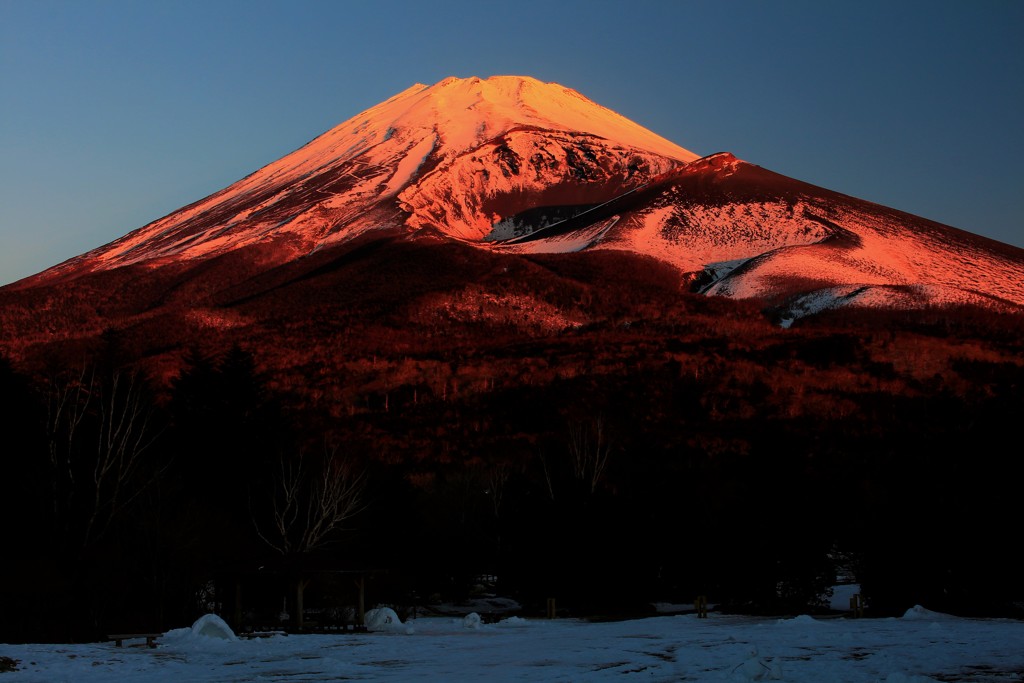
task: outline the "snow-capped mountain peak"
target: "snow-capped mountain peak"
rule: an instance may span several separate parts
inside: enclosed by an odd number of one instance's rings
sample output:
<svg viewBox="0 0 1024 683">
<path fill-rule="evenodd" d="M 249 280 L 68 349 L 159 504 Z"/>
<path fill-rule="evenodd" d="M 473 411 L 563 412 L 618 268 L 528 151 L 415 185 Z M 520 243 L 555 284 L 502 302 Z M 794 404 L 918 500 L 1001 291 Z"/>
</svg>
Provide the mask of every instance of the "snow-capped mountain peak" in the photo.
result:
<svg viewBox="0 0 1024 683">
<path fill-rule="evenodd" d="M 314 250 L 325 243 L 349 238 L 383 224 L 407 224 L 413 228 L 433 227 L 459 238 L 480 239 L 490 231 L 492 224 L 525 207 L 537 190 L 546 190 L 549 196 L 566 193 L 551 190 L 569 181 L 585 190 L 571 201 L 590 202 L 596 193 L 579 181 L 601 179 L 600 192 L 627 190 L 650 175 L 693 160 L 698 156 L 564 86 L 519 76 L 497 76 L 489 78 L 447 78 L 432 86 L 417 84 L 345 121 L 300 148 L 226 188 L 62 266 L 57 271 L 106 269 L 127 264 L 210 257 L 251 243 L 280 242 L 289 256 Z M 518 169 L 523 154 L 534 156 L 534 178 L 499 186 L 496 180 Z M 457 209 L 437 213 L 441 195 Z M 436 169 L 433 183 L 410 188 Z M 506 192 L 528 194 L 509 204 Z M 490 196 L 490 201 L 477 201 L 480 191 Z M 596 160 L 594 146 L 606 149 Z"/>
<path fill-rule="evenodd" d="M 722 152 L 701 158 L 567 87 L 517 75 L 487 78 L 447 78 L 431 86 L 417 84 L 342 123 L 298 149 L 224 189 L 110 243 L 18 284 L 22 286 L 130 265 L 157 267 L 166 263 L 191 263 L 259 246 L 259 267 L 265 269 L 384 228 L 398 235 L 453 239 L 508 253 L 563 252 L 598 248 L 641 254 L 671 264 L 692 287 L 709 294 L 768 300 L 789 318 L 840 305 L 911 307 L 951 302 L 1015 308 L 1024 306 L 1024 251 L 775 174 Z"/>
</svg>

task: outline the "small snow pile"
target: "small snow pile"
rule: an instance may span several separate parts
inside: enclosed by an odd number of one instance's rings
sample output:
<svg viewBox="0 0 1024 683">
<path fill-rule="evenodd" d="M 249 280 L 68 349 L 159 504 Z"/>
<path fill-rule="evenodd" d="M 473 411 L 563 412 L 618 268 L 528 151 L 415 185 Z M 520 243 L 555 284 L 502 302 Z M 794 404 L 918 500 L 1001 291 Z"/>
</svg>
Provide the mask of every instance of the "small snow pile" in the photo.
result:
<svg viewBox="0 0 1024 683">
<path fill-rule="evenodd" d="M 730 671 L 730 680 L 743 681 L 783 680 L 780 666 L 772 662 L 770 658 L 766 659 L 759 656 L 757 648 L 753 648 L 747 659 L 734 666 Z"/>
<path fill-rule="evenodd" d="M 364 619 L 364 623 L 368 631 L 375 632 L 404 632 L 406 630 L 396 612 L 391 607 L 377 607 L 366 612 Z"/>
<path fill-rule="evenodd" d="M 940 619 L 948 618 L 948 615 L 941 613 L 932 611 L 925 608 L 920 605 L 916 605 L 907 610 L 902 619 L 906 620 L 929 621 Z"/>
<path fill-rule="evenodd" d="M 200 646 L 206 647 L 238 642 L 238 638 L 228 624 L 215 614 L 206 614 L 198 619 L 191 628 L 181 628 L 168 631 L 161 639 L 161 643 L 169 645 L 177 644 L 192 647 Z"/>
<path fill-rule="evenodd" d="M 471 612 L 464 617 L 463 622 L 464 628 L 471 629 L 481 629 L 482 620 L 479 614 L 475 612 Z"/>
<path fill-rule="evenodd" d="M 229 641 L 237 641 L 238 638 L 230 627 L 222 618 L 215 614 L 206 614 L 199 618 L 192 626 L 192 634 L 196 637 L 214 638 Z"/>
</svg>

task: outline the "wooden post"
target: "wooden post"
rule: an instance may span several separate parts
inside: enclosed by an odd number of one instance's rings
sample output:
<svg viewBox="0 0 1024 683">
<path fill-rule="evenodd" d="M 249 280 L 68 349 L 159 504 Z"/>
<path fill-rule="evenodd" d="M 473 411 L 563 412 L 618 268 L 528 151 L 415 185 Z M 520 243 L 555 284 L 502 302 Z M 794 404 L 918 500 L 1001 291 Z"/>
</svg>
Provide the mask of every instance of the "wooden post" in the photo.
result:
<svg viewBox="0 0 1024 683">
<path fill-rule="evenodd" d="M 552 597 L 548 597 L 546 603 L 546 615 L 547 619 L 555 619 L 557 615 L 556 604 L 556 599 Z"/>
<path fill-rule="evenodd" d="M 242 627 L 242 590 L 241 579 L 236 579 L 235 586 L 235 590 L 233 614 L 233 619 L 234 623 L 232 625 L 237 633 Z"/>
<path fill-rule="evenodd" d="M 296 580 L 296 593 L 295 612 L 296 610 L 295 621 L 296 629 L 300 631 L 304 629 L 304 591 L 310 580 L 303 580 L 301 577 Z"/>
<path fill-rule="evenodd" d="M 851 596 L 849 601 L 850 605 L 850 609 L 854 618 L 858 618 L 863 617 L 863 611 L 864 607 L 861 595 L 858 593 Z"/>
<path fill-rule="evenodd" d="M 361 576 L 355 580 L 358 589 L 357 616 L 358 625 L 365 626 L 365 577 Z"/>
<path fill-rule="evenodd" d="M 694 607 L 698 618 L 708 618 L 707 599 L 706 595 L 699 595 L 695 598 Z"/>
</svg>

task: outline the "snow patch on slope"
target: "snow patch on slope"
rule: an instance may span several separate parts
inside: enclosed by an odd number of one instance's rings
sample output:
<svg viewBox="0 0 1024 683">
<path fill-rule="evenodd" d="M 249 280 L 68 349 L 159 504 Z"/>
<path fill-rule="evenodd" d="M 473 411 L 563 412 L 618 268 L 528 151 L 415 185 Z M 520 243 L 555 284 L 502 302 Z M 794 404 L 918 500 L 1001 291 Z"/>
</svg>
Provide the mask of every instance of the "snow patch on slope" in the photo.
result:
<svg viewBox="0 0 1024 683">
<path fill-rule="evenodd" d="M 572 253 L 581 251 L 590 247 L 597 243 L 619 220 L 618 215 L 606 220 L 598 222 L 585 228 L 564 234 L 550 237 L 541 237 L 528 241 L 496 245 L 495 249 L 516 253 Z"/>
<path fill-rule="evenodd" d="M 797 318 L 828 308 L 851 305 L 884 308 L 918 308 L 928 305 L 978 305 L 1008 309 L 1024 305 L 1024 280 L 1020 265 L 995 253 L 978 249 L 956 250 L 942 240 L 943 232 L 925 230 L 902 223 L 896 214 L 868 214 L 836 204 L 819 207 L 843 233 L 813 244 L 784 247 L 767 252 L 751 260 L 742 268 L 718 280 L 705 290 L 707 294 L 743 298 L 766 298 L 803 294 L 803 299 L 793 299 L 793 317 Z"/>
<path fill-rule="evenodd" d="M 782 247 L 813 244 L 826 239 L 831 233 L 823 226 L 803 218 L 798 210 L 783 201 L 766 201 L 719 205 L 692 203 L 683 190 L 673 187 L 639 212 L 623 220 L 622 228 L 602 244 L 604 248 L 624 249 L 650 255 L 670 263 L 685 272 L 699 272 L 712 265 L 747 260 Z"/>
<path fill-rule="evenodd" d="M 388 182 L 384 194 L 395 194 L 407 185 L 436 147 L 437 143 L 437 137 L 425 137 L 415 144 L 397 165 L 395 172 Z"/>
</svg>

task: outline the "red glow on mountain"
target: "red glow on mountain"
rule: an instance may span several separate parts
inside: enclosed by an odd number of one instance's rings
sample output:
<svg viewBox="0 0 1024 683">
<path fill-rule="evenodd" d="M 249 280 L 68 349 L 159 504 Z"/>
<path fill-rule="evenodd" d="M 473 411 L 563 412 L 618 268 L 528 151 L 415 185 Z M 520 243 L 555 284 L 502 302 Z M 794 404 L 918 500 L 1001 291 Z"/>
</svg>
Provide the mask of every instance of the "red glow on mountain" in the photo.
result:
<svg viewBox="0 0 1024 683">
<path fill-rule="evenodd" d="M 416 85 L 342 123 L 301 148 L 216 193 L 92 251 L 12 286 L 16 289 L 44 286 L 126 266 L 183 268 L 221 258 L 242 258 L 254 274 L 374 233 L 465 242 L 503 255 L 609 250 L 649 256 L 675 268 L 682 279 L 708 294 L 767 301 L 789 320 L 837 306 L 916 308 L 938 304 L 970 304 L 1014 310 L 1024 305 L 1024 250 L 781 176 L 723 153 L 702 158 L 563 86 L 523 77 L 499 76 L 484 80 L 448 78 L 432 86 Z"/>
</svg>

